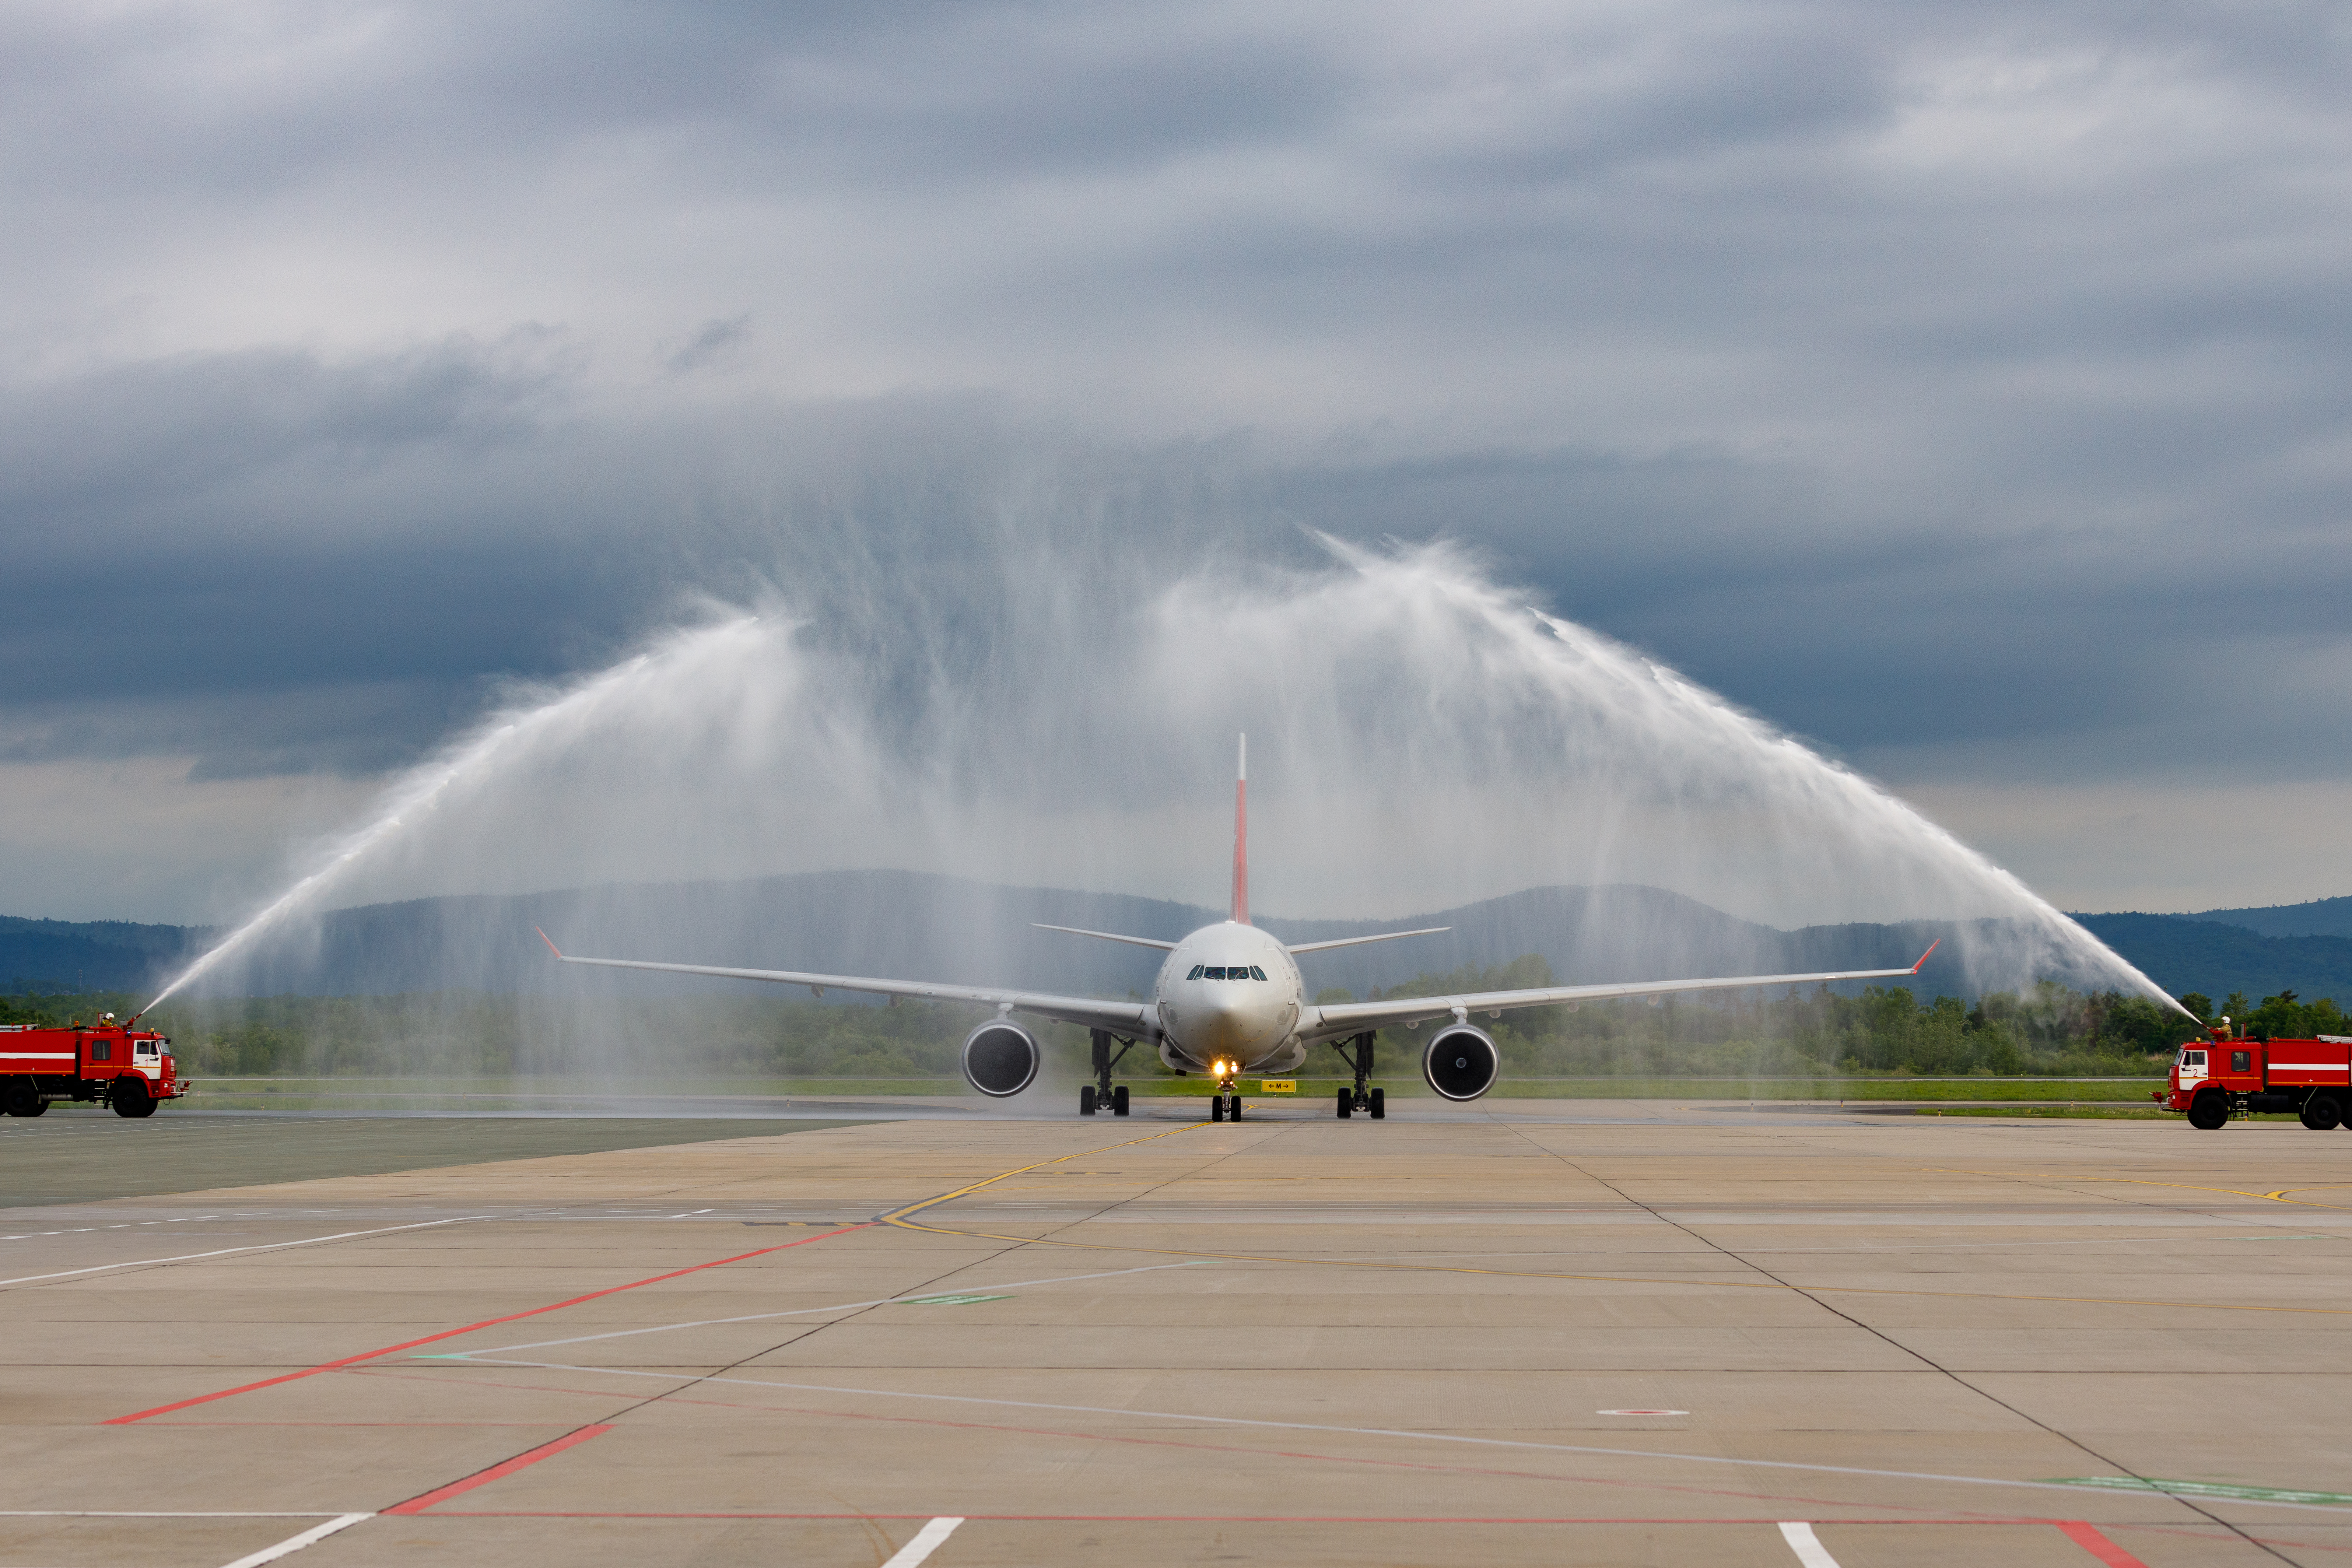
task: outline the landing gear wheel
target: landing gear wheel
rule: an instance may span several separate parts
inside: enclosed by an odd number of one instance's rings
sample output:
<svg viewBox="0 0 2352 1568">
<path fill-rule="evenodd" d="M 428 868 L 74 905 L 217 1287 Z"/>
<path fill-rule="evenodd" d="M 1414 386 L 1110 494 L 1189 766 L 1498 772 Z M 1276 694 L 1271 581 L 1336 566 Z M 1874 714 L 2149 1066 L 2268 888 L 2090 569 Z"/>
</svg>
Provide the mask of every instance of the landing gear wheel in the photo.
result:
<svg viewBox="0 0 2352 1568">
<path fill-rule="evenodd" d="M 2209 1090 L 2199 1094 L 2194 1098 L 2187 1114 L 2190 1125 L 2200 1130 L 2214 1130 L 2222 1127 L 2229 1118 L 2229 1107 L 2225 1097 L 2218 1091 Z"/>
<path fill-rule="evenodd" d="M 1089 1085 L 1081 1087 L 1079 1100 L 1079 1113 L 1083 1116 L 1094 1116 L 1097 1111 L 1097 1091 L 1094 1086 Z"/>
<path fill-rule="evenodd" d="M 1373 1120 L 1383 1120 L 1385 1116 L 1384 1089 L 1375 1088 L 1370 1091 L 1370 1101 L 1369 1113 Z"/>
<path fill-rule="evenodd" d="M 1341 1119 L 1350 1119 L 1353 1112 L 1353 1100 L 1351 1092 L 1343 1087 L 1337 1093 L 1337 1118 Z"/>
<path fill-rule="evenodd" d="M 1221 1122 L 1224 1120 L 1224 1098 L 1222 1094 L 1213 1095 L 1211 1121 Z"/>
<path fill-rule="evenodd" d="M 2332 1096 L 2315 1093 L 2306 1100 L 2301 1109 L 2301 1120 L 2304 1126 L 2315 1131 L 2332 1130 L 2341 1124 L 2343 1118 L 2337 1102 Z"/>
<path fill-rule="evenodd" d="M 1119 1085 L 1114 1089 L 1112 1098 L 1112 1113 L 1118 1117 L 1126 1117 L 1129 1115 L 1129 1090 L 1127 1085 Z"/>
<path fill-rule="evenodd" d="M 1237 1122 L 1242 1119 L 1243 1102 L 1237 1092 L 1228 1097 L 1228 1112 L 1230 1120 Z"/>
<path fill-rule="evenodd" d="M 142 1079 L 117 1078 L 110 1100 L 112 1107 L 118 1115 L 127 1118 L 142 1118 L 152 1115 L 156 1106 Z"/>
<path fill-rule="evenodd" d="M 28 1118 L 40 1116 L 47 1110 L 47 1103 L 40 1095 L 29 1079 L 20 1079 L 9 1083 L 1 1107 L 8 1116 Z"/>
</svg>

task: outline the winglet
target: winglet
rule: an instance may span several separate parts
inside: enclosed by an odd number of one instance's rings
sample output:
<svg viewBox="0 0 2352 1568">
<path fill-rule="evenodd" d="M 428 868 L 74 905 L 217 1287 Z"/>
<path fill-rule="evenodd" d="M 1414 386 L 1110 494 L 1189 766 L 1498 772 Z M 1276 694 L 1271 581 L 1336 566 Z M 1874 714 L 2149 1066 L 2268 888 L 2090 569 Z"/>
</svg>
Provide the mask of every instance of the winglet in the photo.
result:
<svg viewBox="0 0 2352 1568">
<path fill-rule="evenodd" d="M 543 930 L 535 926 L 534 929 L 554 955 L 560 960 L 564 956 L 547 935 Z"/>
<path fill-rule="evenodd" d="M 1231 920 L 1235 923 L 1249 925 L 1247 884 L 1246 770 L 1246 734 L 1240 735 L 1237 768 L 1235 829 Z"/>
<path fill-rule="evenodd" d="M 1927 959 L 1940 943 L 1940 937 L 1932 942 L 1929 948 L 1922 954 L 1920 959 L 1911 967 L 1911 973 L 1917 973 Z"/>
</svg>

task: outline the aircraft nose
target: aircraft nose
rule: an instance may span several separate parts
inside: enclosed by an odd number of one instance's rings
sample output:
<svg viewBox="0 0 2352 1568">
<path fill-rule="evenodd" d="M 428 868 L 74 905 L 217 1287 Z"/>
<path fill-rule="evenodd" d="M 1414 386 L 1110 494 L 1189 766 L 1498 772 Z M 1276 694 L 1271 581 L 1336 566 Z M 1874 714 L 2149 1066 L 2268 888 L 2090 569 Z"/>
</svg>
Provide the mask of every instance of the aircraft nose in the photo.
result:
<svg viewBox="0 0 2352 1568">
<path fill-rule="evenodd" d="M 1202 1043 L 1213 1050 L 1223 1051 L 1237 1046 L 1244 1029 L 1244 1000 L 1220 989 L 1194 1010 L 1206 1038 Z"/>
<path fill-rule="evenodd" d="M 1264 1026 L 1255 996 L 1230 990 L 1217 994 L 1203 1012 L 1212 1047 L 1221 1051 L 1240 1052 L 1256 1044 Z"/>
</svg>

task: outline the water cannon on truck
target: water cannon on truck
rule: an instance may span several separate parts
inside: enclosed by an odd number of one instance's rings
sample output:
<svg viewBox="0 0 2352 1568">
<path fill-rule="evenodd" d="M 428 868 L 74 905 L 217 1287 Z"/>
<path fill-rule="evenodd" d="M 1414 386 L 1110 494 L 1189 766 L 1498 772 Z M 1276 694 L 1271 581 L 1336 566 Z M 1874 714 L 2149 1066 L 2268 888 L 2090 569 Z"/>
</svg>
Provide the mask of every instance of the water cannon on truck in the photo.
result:
<svg viewBox="0 0 2352 1568">
<path fill-rule="evenodd" d="M 2324 1131 L 2352 1124 L 2352 1037 L 2322 1035 L 2307 1039 L 2273 1039 L 2262 1033 L 2235 1034 L 2231 1020 L 2225 1016 L 2209 1030 L 2210 1039 L 2189 1041 L 2178 1051 L 2167 1088 L 2151 1091 L 2151 1098 L 2166 1110 L 2185 1112 L 2191 1126 L 2205 1130 L 2219 1129 L 2234 1114 L 2296 1112 L 2306 1129 Z"/>
<path fill-rule="evenodd" d="M 136 1017 L 121 1023 L 109 1012 L 95 1024 L 73 1023 L 68 1026 L 0 1025 L 0 1110 L 12 1117 L 38 1117 L 57 1101 L 103 1103 L 125 1118 L 151 1117 L 160 1102 L 184 1095 L 192 1086 L 179 1078 L 169 1039 L 153 1030 L 138 1030 Z"/>
</svg>

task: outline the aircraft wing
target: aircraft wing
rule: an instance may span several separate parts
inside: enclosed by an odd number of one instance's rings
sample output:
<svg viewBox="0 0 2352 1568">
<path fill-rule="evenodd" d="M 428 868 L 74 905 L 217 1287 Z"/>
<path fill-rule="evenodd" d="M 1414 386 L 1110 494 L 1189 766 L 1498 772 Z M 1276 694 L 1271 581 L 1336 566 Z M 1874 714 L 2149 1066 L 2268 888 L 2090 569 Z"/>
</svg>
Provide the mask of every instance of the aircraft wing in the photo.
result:
<svg viewBox="0 0 2352 1568">
<path fill-rule="evenodd" d="M 1307 1008 L 1299 1033 L 1308 1041 L 1453 1016 L 1466 1022 L 1475 1015 L 1576 1002 L 1694 991 L 1915 976 L 1940 939 L 1912 967 L 1885 970 L 1747 976 L 1549 987 L 1386 999 L 1375 1002 L 1341 1004 Z"/>
<path fill-rule="evenodd" d="M 1017 990 L 806 973 L 583 957 L 562 954 L 549 940 L 550 950 L 564 963 L 740 979 L 807 986 L 820 995 L 826 988 L 922 999 L 976 1003 L 1134 1037 L 1158 1034 L 1150 1004 L 1131 1001 L 1117 1002 Z"/>
</svg>

